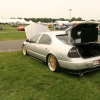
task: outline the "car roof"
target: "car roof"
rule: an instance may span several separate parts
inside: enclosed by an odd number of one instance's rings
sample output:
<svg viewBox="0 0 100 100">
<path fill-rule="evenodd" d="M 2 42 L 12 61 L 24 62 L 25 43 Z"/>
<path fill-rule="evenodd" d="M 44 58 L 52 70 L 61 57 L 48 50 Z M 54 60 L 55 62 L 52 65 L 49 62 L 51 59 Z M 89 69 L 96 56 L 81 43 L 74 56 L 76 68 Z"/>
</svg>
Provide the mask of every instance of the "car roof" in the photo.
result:
<svg viewBox="0 0 100 100">
<path fill-rule="evenodd" d="M 66 34 L 65 33 L 65 31 L 51 31 L 49 32 L 44 32 L 41 34 L 50 34 L 55 36 L 56 35 Z"/>
</svg>

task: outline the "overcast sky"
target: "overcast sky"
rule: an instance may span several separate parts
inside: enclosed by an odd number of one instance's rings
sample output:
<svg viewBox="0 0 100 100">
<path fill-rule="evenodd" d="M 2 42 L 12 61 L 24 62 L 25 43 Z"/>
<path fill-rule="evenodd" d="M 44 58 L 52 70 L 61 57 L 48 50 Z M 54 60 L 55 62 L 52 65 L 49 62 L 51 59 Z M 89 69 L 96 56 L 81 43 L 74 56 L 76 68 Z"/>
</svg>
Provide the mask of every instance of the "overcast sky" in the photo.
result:
<svg viewBox="0 0 100 100">
<path fill-rule="evenodd" d="M 26 18 L 68 18 L 69 20 L 70 16 L 70 12 L 69 9 L 72 9 L 71 13 L 71 17 L 75 17 L 76 18 L 80 17 L 85 20 L 92 20 L 90 19 L 100 20 L 100 0 L 0 0 L 0 18 L 12 18 L 10 17 L 19 18 L 17 17 Z"/>
</svg>

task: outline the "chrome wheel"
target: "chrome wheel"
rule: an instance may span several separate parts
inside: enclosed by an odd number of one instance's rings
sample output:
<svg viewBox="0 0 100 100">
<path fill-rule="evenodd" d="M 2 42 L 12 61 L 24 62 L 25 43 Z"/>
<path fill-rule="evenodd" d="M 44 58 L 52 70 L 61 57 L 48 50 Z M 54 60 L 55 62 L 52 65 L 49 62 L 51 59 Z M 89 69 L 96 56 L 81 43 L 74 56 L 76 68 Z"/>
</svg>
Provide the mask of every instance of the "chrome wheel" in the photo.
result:
<svg viewBox="0 0 100 100">
<path fill-rule="evenodd" d="M 49 55 L 48 60 L 48 66 L 51 71 L 58 71 L 59 67 L 57 60 L 53 55 Z"/>
<path fill-rule="evenodd" d="M 24 44 L 22 47 L 23 55 L 27 55 L 27 53 L 26 46 Z"/>
</svg>

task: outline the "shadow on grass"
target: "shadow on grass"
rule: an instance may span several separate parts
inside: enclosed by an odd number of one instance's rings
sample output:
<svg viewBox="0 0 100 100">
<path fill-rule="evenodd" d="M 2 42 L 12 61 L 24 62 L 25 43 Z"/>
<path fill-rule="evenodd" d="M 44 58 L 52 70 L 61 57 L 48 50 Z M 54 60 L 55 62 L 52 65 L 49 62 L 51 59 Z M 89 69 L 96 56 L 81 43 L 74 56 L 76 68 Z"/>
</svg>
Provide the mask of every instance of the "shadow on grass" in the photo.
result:
<svg viewBox="0 0 100 100">
<path fill-rule="evenodd" d="M 78 74 L 80 73 L 72 73 L 67 71 L 63 69 L 61 69 L 61 73 L 62 73 L 67 76 L 75 78 L 83 78 L 81 77 L 87 78 L 88 77 L 89 78 L 94 77 L 100 73 L 100 69 L 97 70 L 84 73 L 83 74 L 83 75 Z"/>
<path fill-rule="evenodd" d="M 60 74 L 64 75 L 66 77 L 78 79 L 89 78 L 90 78 L 94 77 L 99 76 L 100 70 L 100 69 L 93 71 L 85 73 L 84 72 L 82 76 L 78 73 L 72 73 L 65 69 L 61 68 L 60 72 L 52 72 L 50 71 L 51 74 L 58 74 L 56 75 Z M 45 63 L 31 56 L 30 57 L 36 61 L 38 62 L 36 63 L 40 63 L 44 66 L 41 67 L 45 66 L 43 67 L 48 68 L 49 71 L 49 69 L 47 63 Z"/>
</svg>

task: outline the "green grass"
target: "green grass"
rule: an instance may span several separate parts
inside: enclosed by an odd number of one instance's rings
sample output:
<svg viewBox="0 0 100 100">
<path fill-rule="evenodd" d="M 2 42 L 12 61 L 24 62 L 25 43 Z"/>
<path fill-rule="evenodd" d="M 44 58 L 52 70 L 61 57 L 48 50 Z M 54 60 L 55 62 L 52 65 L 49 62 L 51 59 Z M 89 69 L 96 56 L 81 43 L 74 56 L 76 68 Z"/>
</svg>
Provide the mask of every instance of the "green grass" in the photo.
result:
<svg viewBox="0 0 100 100">
<path fill-rule="evenodd" d="M 0 41 L 13 40 L 19 40 L 27 38 L 26 37 L 25 32 L 19 32 L 15 31 L 17 32 L 11 32 L 3 33 L 1 34 L 0 32 Z"/>
<path fill-rule="evenodd" d="M 58 73 L 51 72 L 46 65 L 36 61 L 30 57 L 28 56 L 24 56 L 21 51 L 17 51 L 19 52 L 12 52 L 4 53 L 0 53 L 0 100 L 99 100 L 100 98 L 100 70 L 83 75 L 85 76 L 79 77 L 78 75 L 74 75 L 66 73 L 62 71 Z"/>
<path fill-rule="evenodd" d="M 11 40 L 17 40 L 22 39 L 26 39 L 26 36 L 25 31 L 17 31 L 17 27 L 13 27 L 10 25 L 0 25 L 1 26 L 7 28 L 4 30 L 0 30 L 0 41 Z"/>
</svg>

